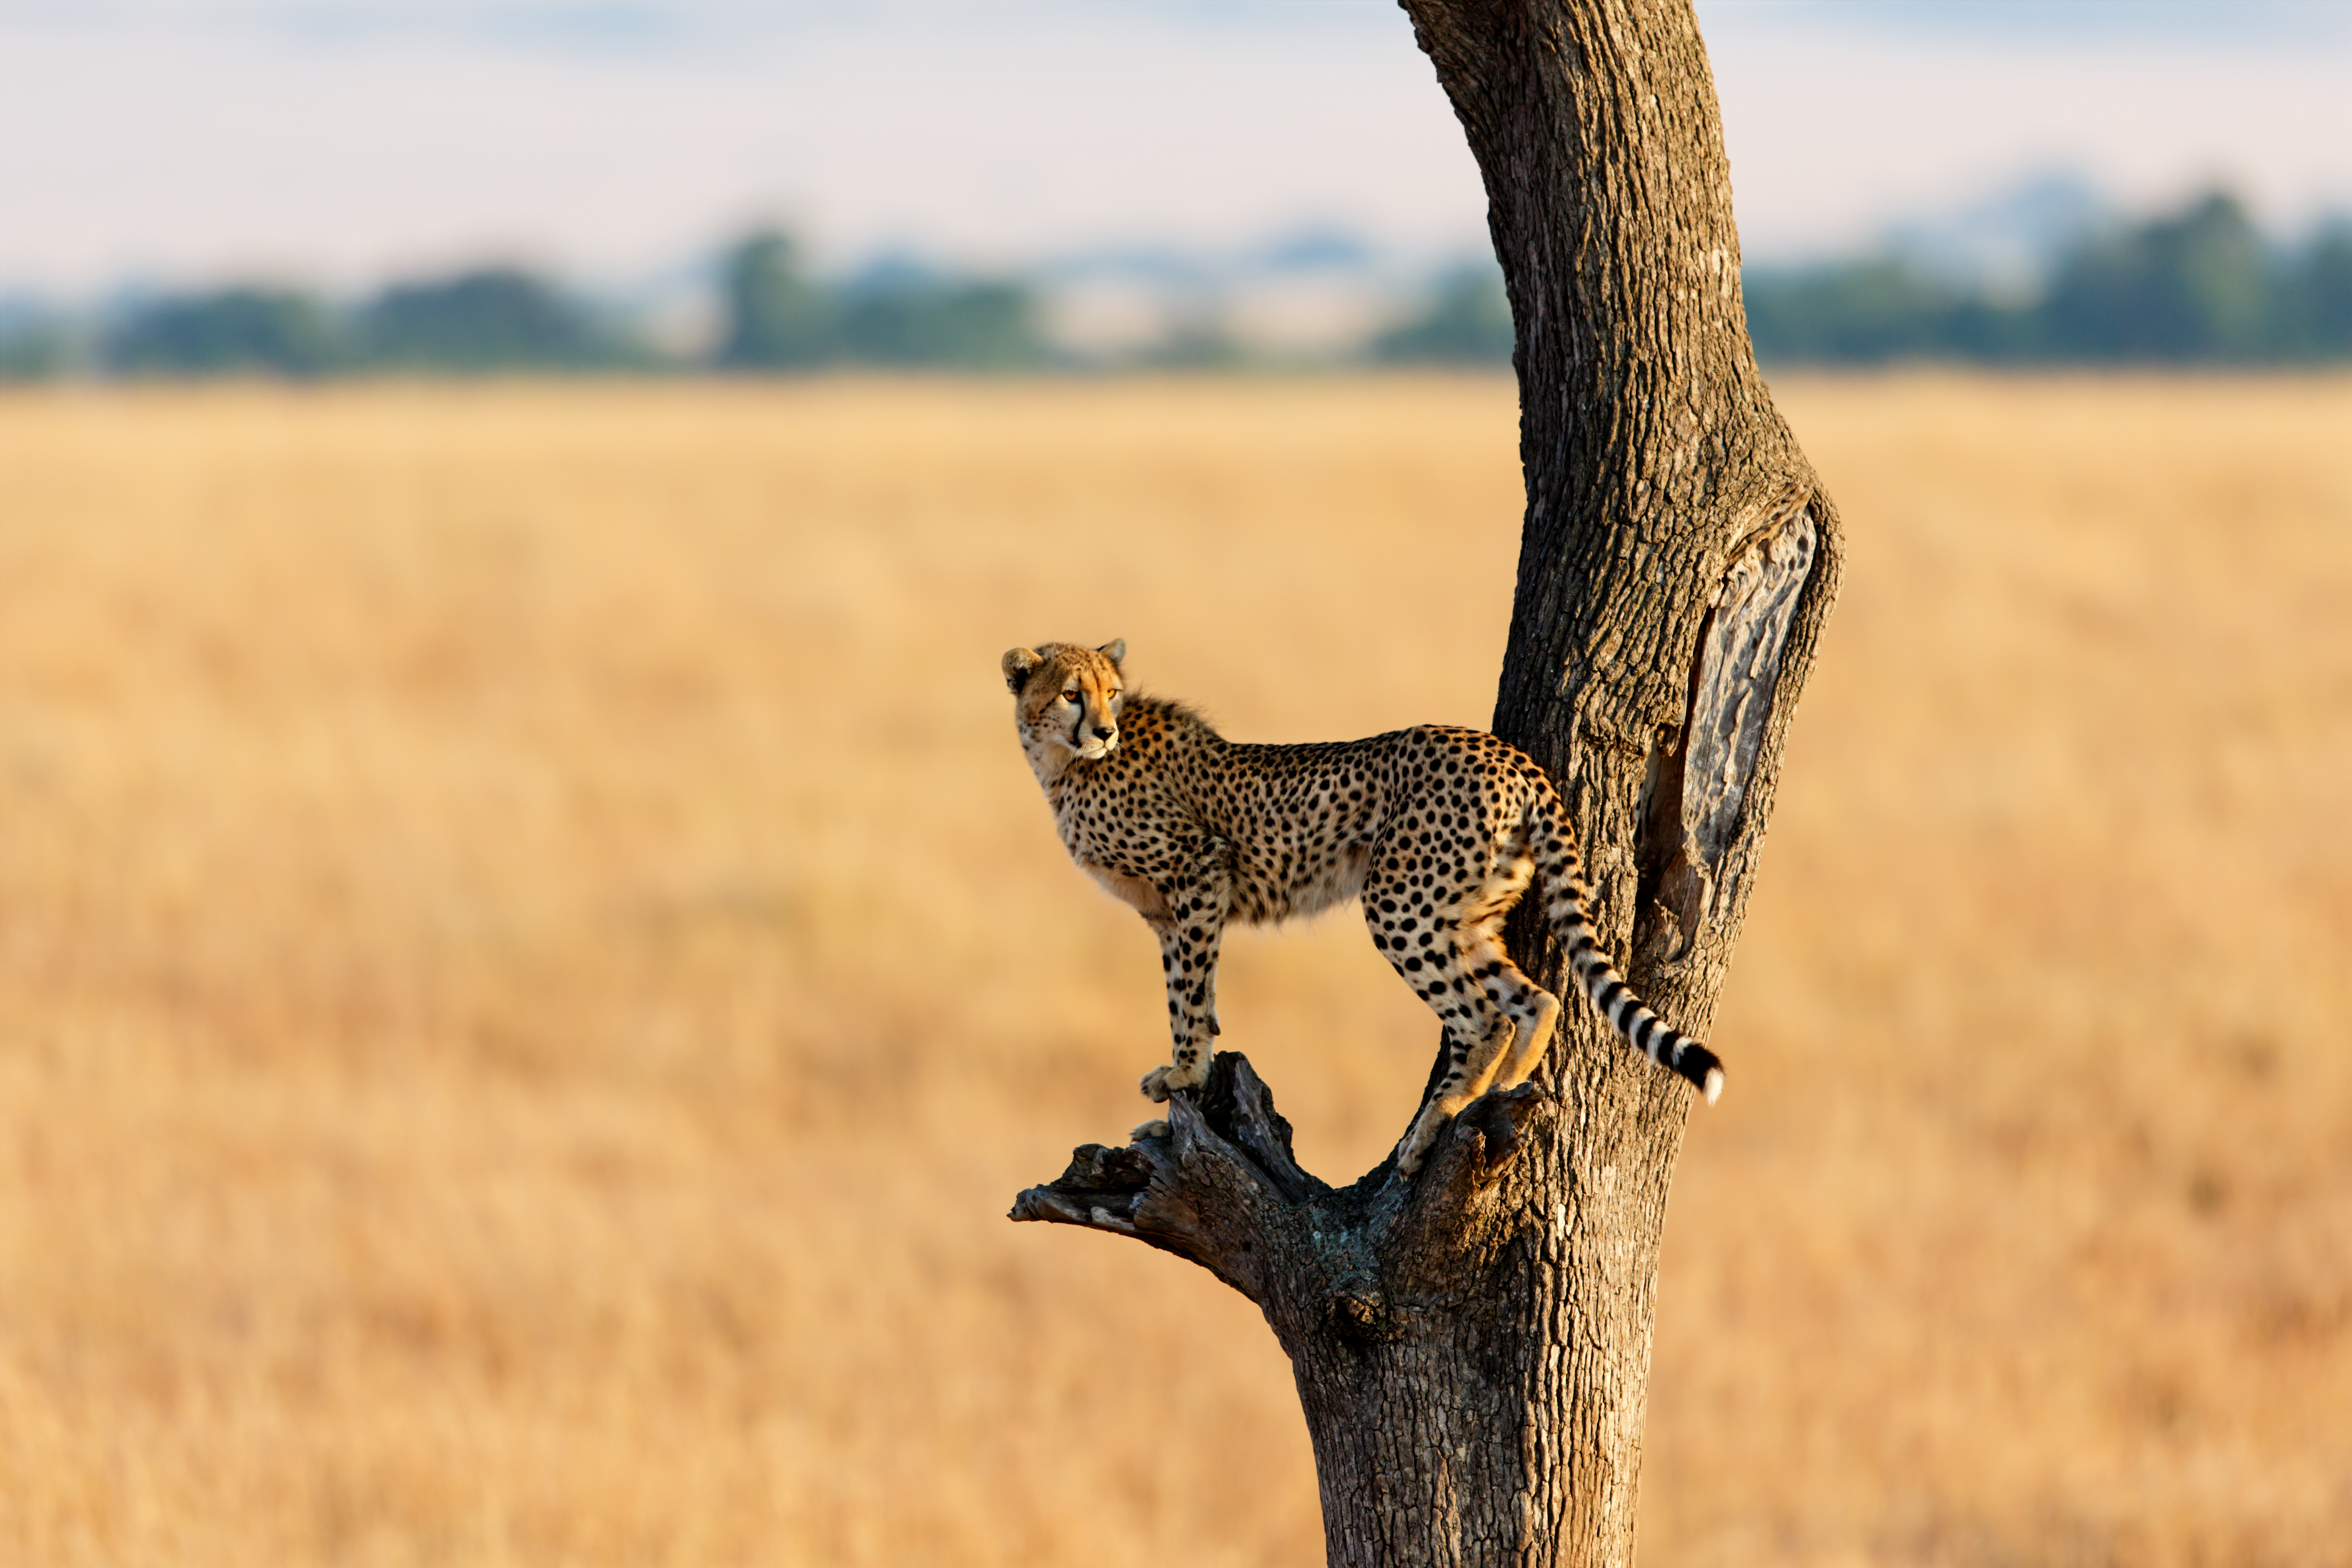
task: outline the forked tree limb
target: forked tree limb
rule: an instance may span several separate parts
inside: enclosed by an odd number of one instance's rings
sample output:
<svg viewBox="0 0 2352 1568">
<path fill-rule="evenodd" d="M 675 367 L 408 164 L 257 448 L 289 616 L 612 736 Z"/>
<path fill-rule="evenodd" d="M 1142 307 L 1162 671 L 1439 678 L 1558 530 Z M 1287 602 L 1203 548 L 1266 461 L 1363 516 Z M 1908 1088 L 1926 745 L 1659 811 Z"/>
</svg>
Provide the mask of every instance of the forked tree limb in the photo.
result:
<svg viewBox="0 0 2352 1568">
<path fill-rule="evenodd" d="M 1169 1132 L 1119 1147 L 1083 1144 L 1059 1179 L 1020 1193 L 1009 1218 L 1073 1225 L 1128 1237 L 1197 1263 L 1260 1306 L 1286 1346 L 1328 1333 L 1344 1339 L 1381 1338 L 1391 1312 L 1391 1291 L 1403 1291 L 1399 1306 L 1412 1307 L 1424 1286 L 1446 1286 L 1464 1237 L 1492 1225 L 1492 1193 L 1532 1121 L 1549 1115 L 1549 1100 L 1532 1085 L 1482 1097 L 1447 1126 L 1415 1177 L 1398 1175 L 1392 1156 L 1349 1188 L 1334 1188 L 1296 1163 L 1289 1124 L 1276 1110 L 1271 1091 L 1240 1053 L 1220 1052 L 1199 1094 L 1178 1093 L 1167 1103 Z"/>
</svg>

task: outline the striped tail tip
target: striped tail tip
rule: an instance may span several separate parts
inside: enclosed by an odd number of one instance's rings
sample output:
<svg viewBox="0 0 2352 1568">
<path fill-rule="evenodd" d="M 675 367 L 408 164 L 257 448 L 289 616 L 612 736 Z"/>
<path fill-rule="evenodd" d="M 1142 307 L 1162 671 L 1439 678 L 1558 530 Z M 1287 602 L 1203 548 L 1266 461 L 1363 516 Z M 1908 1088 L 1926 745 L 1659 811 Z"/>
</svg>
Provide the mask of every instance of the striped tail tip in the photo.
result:
<svg viewBox="0 0 2352 1568">
<path fill-rule="evenodd" d="M 1675 1053 L 1671 1064 L 1674 1070 L 1698 1088 L 1707 1103 L 1713 1105 L 1719 1098 L 1727 1079 L 1719 1059 L 1703 1045 L 1685 1039 Z"/>
</svg>

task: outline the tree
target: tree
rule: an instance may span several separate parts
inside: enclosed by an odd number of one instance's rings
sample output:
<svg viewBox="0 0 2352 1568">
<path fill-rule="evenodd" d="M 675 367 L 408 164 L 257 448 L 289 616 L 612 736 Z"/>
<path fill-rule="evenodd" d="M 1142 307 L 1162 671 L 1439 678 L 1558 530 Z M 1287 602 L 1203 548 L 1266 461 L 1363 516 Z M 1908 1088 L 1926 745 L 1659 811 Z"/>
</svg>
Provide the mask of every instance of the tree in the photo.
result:
<svg viewBox="0 0 2352 1568">
<path fill-rule="evenodd" d="M 2316 237 L 2289 281 L 2282 327 L 2282 350 L 2288 359 L 2318 359 L 2352 355 L 2352 222 L 2338 221 Z"/>
<path fill-rule="evenodd" d="M 828 288 L 807 274 L 793 240 L 780 232 L 765 231 L 749 236 L 730 252 L 722 268 L 726 321 L 717 360 L 724 367 L 750 370 L 805 370 L 840 363 L 903 368 L 948 366 L 983 371 L 1032 367 L 1048 358 L 1033 291 L 1016 282 L 939 278 L 916 264 L 885 264 L 866 279 L 845 288 Z"/>
<path fill-rule="evenodd" d="M 729 253 L 722 266 L 722 287 L 727 319 L 718 357 L 720 365 L 740 369 L 793 369 L 819 365 L 834 353 L 835 342 L 829 300 L 804 271 L 795 242 L 779 231 L 761 231 L 747 237 Z"/>
<path fill-rule="evenodd" d="M 2012 316 L 1957 288 L 1935 279 L 1900 258 L 1886 257 L 1744 277 L 1748 328 L 1759 353 L 1769 361 L 1826 363 L 1874 363 L 1939 356 L 1999 357 L 2020 347 Z"/>
<path fill-rule="evenodd" d="M 1836 589 L 1843 542 L 1835 514 L 1759 375 L 1745 329 L 1729 184 L 1712 82 L 1689 0 L 1404 0 L 1481 168 L 1515 322 L 1527 505 L 1517 584 L 1494 726 L 1548 768 L 1582 826 L 1599 926 L 1638 989 L 1675 1026 L 1706 1032 L 1753 882 L 1788 725 Z M 1410 1182 L 1384 1164 L 1339 1191 L 1297 1169 L 1270 1094 L 1242 1058 L 1222 1054 L 1199 1097 L 1171 1101 L 1169 1138 L 1081 1150 L 1061 1179 L 1021 1194 L 1013 1215 L 1124 1234 L 1199 1262 L 1258 1303 L 1292 1361 L 1318 1465 L 1329 1562 L 1351 1566 L 1630 1563 L 1659 1239 L 1691 1092 L 1614 1041 L 1589 1007 L 1570 1005 L 1539 1079 L 1466 1108 Z M 1512 926 L 1515 958 L 1558 991 L 1563 968 L 1528 901 Z"/>
<path fill-rule="evenodd" d="M 1488 267 L 1460 268 L 1441 280 L 1434 297 L 1423 313 L 1377 336 L 1372 345 L 1373 357 L 1385 362 L 1465 364 L 1498 364 L 1508 361 L 1514 343 L 1514 328 L 1500 277 Z"/>
<path fill-rule="evenodd" d="M 2180 213 L 2084 245 L 2068 256 L 2042 304 L 2047 344 L 2064 356 L 2105 360 L 2240 361 L 2255 358 L 2271 346 L 2270 306 L 2273 285 L 2260 237 L 2236 198 L 2216 191 Z"/>
<path fill-rule="evenodd" d="M 101 359 L 111 369 L 129 372 L 204 375 L 257 372 L 296 376 L 318 375 L 334 367 L 347 356 L 332 314 L 319 299 L 302 290 L 239 286 L 207 294 L 170 297 L 137 310 L 106 340 Z"/>
<path fill-rule="evenodd" d="M 1045 347 L 1036 321 L 1035 301 L 1025 286 L 1002 281 L 941 281 L 920 276 L 886 279 L 849 290 L 839 307 L 839 338 L 844 357 L 861 363 L 897 367 L 946 365 L 997 372 L 1033 366 L 1045 359 Z"/>
<path fill-rule="evenodd" d="M 362 311 L 359 327 L 368 354 L 378 363 L 393 366 L 477 372 L 510 368 L 574 368 L 612 357 L 614 346 L 604 340 L 592 318 L 551 282 L 513 268 L 494 268 L 388 288 Z"/>
<path fill-rule="evenodd" d="M 11 310 L 0 304 L 0 384 L 48 380 L 63 374 L 72 366 L 75 344 L 67 322 L 38 310 Z"/>
</svg>

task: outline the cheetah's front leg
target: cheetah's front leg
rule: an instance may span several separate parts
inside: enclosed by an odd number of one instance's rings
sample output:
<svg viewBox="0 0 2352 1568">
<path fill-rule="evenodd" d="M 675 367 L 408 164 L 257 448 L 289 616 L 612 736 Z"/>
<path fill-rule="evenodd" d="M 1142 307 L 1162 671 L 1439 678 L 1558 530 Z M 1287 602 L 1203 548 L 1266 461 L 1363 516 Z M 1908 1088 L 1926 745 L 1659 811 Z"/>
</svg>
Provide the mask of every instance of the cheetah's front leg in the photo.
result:
<svg viewBox="0 0 2352 1568">
<path fill-rule="evenodd" d="M 1150 921 L 1160 942 L 1172 1040 L 1171 1063 L 1147 1073 L 1139 1086 L 1147 1099 L 1160 1103 L 1173 1091 L 1196 1087 L 1205 1079 L 1218 1026 L 1215 1013 L 1215 967 L 1231 904 L 1230 845 L 1222 838 L 1208 838 L 1181 858 L 1176 879 L 1163 891 L 1166 915 Z"/>
</svg>

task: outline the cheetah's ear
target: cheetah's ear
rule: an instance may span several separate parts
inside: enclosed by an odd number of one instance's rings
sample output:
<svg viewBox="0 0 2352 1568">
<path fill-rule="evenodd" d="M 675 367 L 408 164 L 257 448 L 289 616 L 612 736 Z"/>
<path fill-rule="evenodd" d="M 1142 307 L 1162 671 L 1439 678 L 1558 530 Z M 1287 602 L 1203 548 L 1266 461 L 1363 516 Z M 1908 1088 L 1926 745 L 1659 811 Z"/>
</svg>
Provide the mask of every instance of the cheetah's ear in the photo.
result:
<svg viewBox="0 0 2352 1568">
<path fill-rule="evenodd" d="M 1025 647 L 1013 647 L 1003 656 L 1002 668 L 1009 690 L 1016 697 L 1021 693 L 1029 677 L 1044 661 L 1039 653 Z"/>
<path fill-rule="evenodd" d="M 1104 655 L 1117 668 L 1122 666 L 1127 648 L 1124 637 L 1115 639 L 1099 647 L 1097 651 Z"/>
</svg>

